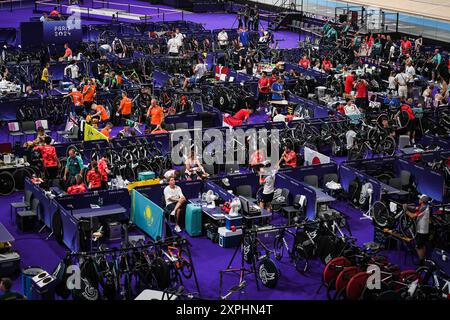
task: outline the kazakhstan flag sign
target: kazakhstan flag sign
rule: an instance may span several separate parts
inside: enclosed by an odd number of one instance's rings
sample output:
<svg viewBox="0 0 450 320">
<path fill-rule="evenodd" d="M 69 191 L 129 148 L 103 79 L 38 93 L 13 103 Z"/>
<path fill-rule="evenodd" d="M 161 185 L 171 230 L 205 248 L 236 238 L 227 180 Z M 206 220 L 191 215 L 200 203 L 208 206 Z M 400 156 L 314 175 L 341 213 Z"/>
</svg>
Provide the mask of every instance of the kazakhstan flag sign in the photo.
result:
<svg viewBox="0 0 450 320">
<path fill-rule="evenodd" d="M 154 240 L 157 240 L 158 237 L 162 237 L 163 229 L 163 210 L 157 205 L 142 194 L 134 189 L 132 191 L 132 201 L 131 220 L 144 232 L 148 235 Z"/>
<path fill-rule="evenodd" d="M 86 123 L 84 127 L 84 141 L 99 140 L 108 140 L 108 138 L 103 134 L 90 125 Z"/>
</svg>

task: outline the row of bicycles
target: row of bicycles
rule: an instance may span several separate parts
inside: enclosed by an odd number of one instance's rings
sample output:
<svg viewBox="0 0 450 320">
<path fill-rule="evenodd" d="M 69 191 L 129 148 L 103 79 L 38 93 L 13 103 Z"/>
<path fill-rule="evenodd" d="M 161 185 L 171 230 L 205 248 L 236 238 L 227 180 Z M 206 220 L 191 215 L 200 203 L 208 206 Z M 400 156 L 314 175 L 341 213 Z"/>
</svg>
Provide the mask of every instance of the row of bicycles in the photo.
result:
<svg viewBox="0 0 450 320">
<path fill-rule="evenodd" d="M 174 237 L 147 243 L 142 240 L 124 242 L 120 248 L 109 248 L 101 244 L 97 250 L 89 253 L 76 253 L 68 254 L 58 265 L 52 274 L 57 278 L 56 294 L 65 300 L 71 297 L 75 300 L 132 300 L 145 289 L 150 289 L 170 292 L 178 290 L 185 282 L 194 277 L 197 294 L 199 294 L 199 288 L 190 250 L 191 245 L 185 238 Z M 71 290 L 67 287 L 67 268 L 74 265 L 79 265 L 81 279 L 79 288 L 75 288 Z"/>
<path fill-rule="evenodd" d="M 170 153 L 164 153 L 162 147 L 162 142 L 158 141 L 148 141 L 144 139 L 137 139 L 133 142 L 129 141 L 123 143 L 116 141 L 114 146 L 104 147 L 98 144 L 89 150 L 84 150 L 75 145 L 67 147 L 68 151 L 71 148 L 75 149 L 77 154 L 90 162 L 94 160 L 98 161 L 104 154 L 107 158 L 112 177 L 116 177 L 120 176 L 125 180 L 132 181 L 136 181 L 140 172 L 153 171 L 157 177 L 161 177 L 168 170 L 172 167 Z M 67 157 L 60 158 L 61 168 L 60 176 L 62 177 L 64 173 L 64 167 Z M 83 170 L 83 176 L 86 180 L 87 170 Z"/>
<path fill-rule="evenodd" d="M 448 300 L 450 296 L 450 275 L 439 265 L 443 263 L 448 264 L 449 256 L 447 252 L 439 249 L 435 251 L 436 260 L 429 259 L 424 261 L 424 265 L 416 269 L 409 269 L 403 270 L 397 265 L 390 263 L 388 258 L 378 254 L 378 250 L 369 250 L 365 248 L 360 248 L 352 244 L 339 256 L 334 258 L 328 262 L 323 272 L 322 281 L 322 286 L 326 288 L 328 299 L 335 300 Z"/>
</svg>

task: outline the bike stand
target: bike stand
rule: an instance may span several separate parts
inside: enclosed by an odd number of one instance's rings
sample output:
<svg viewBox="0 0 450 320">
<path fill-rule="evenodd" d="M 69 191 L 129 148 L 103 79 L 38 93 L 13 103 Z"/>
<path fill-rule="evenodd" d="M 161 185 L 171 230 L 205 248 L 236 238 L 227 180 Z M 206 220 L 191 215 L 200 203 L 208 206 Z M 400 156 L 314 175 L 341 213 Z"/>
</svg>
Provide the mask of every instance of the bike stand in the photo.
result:
<svg viewBox="0 0 450 320">
<path fill-rule="evenodd" d="M 230 272 L 234 273 L 239 272 L 240 277 L 239 282 L 241 284 L 244 279 L 246 273 L 253 273 L 255 278 L 257 288 L 258 292 L 260 290 L 258 278 L 257 274 L 256 269 L 255 257 L 253 257 L 252 262 L 252 268 L 250 269 L 245 267 L 244 250 L 244 240 L 246 236 L 244 231 L 244 233 L 241 240 L 239 246 L 237 246 L 229 263 L 226 269 L 220 271 L 219 299 L 222 295 L 223 281 L 223 274 Z M 241 264 L 239 268 L 233 268 L 231 267 L 236 257 L 239 250 L 241 251 Z"/>
</svg>

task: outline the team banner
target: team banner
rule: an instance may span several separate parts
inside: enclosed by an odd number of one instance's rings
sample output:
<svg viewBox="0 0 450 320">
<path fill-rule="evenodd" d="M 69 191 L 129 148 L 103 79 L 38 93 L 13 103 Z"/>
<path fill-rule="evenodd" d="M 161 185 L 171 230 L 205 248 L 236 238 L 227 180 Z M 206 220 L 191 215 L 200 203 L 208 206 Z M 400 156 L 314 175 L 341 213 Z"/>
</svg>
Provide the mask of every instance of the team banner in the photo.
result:
<svg viewBox="0 0 450 320">
<path fill-rule="evenodd" d="M 330 157 L 324 155 L 314 150 L 307 147 L 304 148 L 304 153 L 305 161 L 306 165 L 313 165 L 330 163 Z"/>
<path fill-rule="evenodd" d="M 47 21 L 43 22 L 43 43 L 50 44 L 62 44 L 67 43 L 76 44 L 82 41 L 82 27 L 70 22 L 71 20 L 60 20 L 56 21 Z"/>
<path fill-rule="evenodd" d="M 163 227 L 164 215 L 163 210 L 157 205 L 142 194 L 134 189 L 132 191 L 131 221 L 135 224 L 144 232 L 148 235 L 154 240 L 156 240 L 163 235 Z"/>
<path fill-rule="evenodd" d="M 89 124 L 85 124 L 84 131 L 84 141 L 101 140 L 108 140 L 108 138 L 106 136 L 90 125 Z"/>
</svg>

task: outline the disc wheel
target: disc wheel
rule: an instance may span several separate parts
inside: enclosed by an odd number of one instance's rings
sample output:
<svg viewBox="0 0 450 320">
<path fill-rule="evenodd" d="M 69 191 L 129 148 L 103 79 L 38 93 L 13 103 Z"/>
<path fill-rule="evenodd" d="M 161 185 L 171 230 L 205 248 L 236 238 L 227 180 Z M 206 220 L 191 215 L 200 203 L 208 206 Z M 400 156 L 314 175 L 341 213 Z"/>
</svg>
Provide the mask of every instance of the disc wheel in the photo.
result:
<svg viewBox="0 0 450 320">
<path fill-rule="evenodd" d="M 388 226 L 389 222 L 389 217 L 390 215 L 388 209 L 385 204 L 379 201 L 378 201 L 373 204 L 373 205 L 370 210 L 370 213 L 372 217 L 374 222 L 378 227 L 383 228 Z"/>
<path fill-rule="evenodd" d="M 25 183 L 25 179 L 26 177 L 30 178 L 32 176 L 32 172 L 28 170 L 26 169 L 28 168 L 19 168 L 12 174 L 14 179 L 15 185 L 15 189 L 19 191 L 25 190 L 24 189 Z"/>
<path fill-rule="evenodd" d="M 6 171 L 0 173 L 0 195 L 8 195 L 12 193 L 15 189 L 15 182 L 14 178 L 12 174 Z"/>
<path fill-rule="evenodd" d="M 283 238 L 279 237 L 275 237 L 274 242 L 274 253 L 276 260 L 280 261 L 282 259 L 284 252 L 284 247 Z"/>
</svg>

